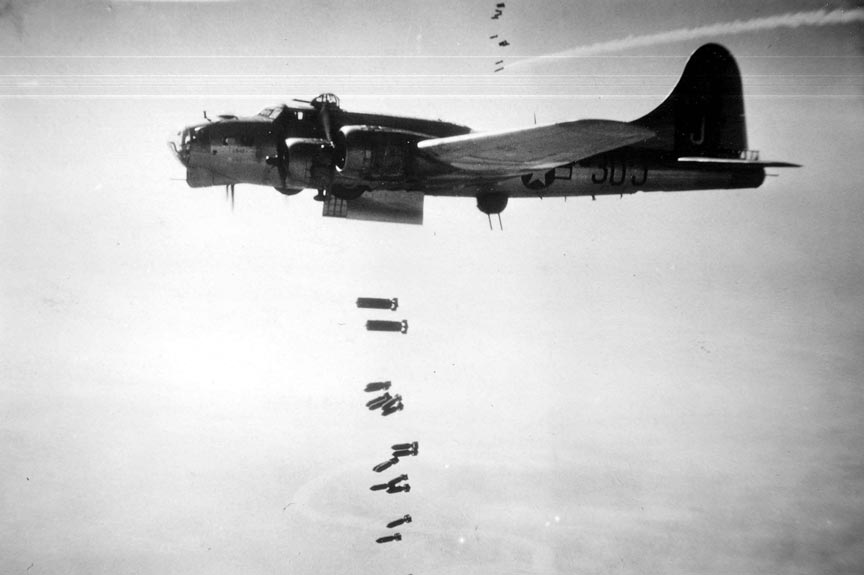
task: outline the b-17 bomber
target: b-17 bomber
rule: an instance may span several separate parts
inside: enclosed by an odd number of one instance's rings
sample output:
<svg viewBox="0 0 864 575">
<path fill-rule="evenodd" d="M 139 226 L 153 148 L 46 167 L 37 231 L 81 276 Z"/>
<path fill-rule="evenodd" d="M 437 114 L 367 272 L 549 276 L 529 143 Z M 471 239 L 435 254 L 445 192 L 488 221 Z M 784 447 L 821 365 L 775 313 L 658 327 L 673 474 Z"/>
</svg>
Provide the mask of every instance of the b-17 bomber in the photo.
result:
<svg viewBox="0 0 864 575">
<path fill-rule="evenodd" d="M 418 224 L 422 223 L 424 196 L 459 196 L 476 198 L 477 208 L 488 216 L 501 214 L 511 198 L 537 198 L 634 194 L 640 192 L 756 188 L 764 182 L 766 167 L 798 167 L 786 162 L 763 161 L 748 147 L 741 76 L 736 62 L 725 47 L 708 43 L 693 52 L 679 81 L 666 100 L 648 114 L 629 122 L 595 119 L 586 119 L 493 132 L 473 132 L 469 127 L 448 122 L 347 111 L 334 94 L 323 94 L 313 99 L 270 107 L 252 117 L 225 116 L 184 128 L 170 147 L 186 169 L 186 182 L 190 187 L 223 186 L 232 191 L 235 184 L 269 185 L 284 195 L 294 195 L 305 189 L 317 190 L 316 199 L 323 200 L 323 216 Z"/>
</svg>

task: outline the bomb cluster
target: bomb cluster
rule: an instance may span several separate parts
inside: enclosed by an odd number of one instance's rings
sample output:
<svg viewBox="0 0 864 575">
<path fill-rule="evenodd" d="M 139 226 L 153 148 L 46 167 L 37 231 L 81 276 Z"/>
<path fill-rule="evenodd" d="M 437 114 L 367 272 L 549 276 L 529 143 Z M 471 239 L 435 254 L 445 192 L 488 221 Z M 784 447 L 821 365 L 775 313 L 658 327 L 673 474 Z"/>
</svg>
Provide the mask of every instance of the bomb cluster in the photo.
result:
<svg viewBox="0 0 864 575">
<path fill-rule="evenodd" d="M 378 394 L 366 402 L 366 407 L 373 412 L 379 411 L 382 417 L 390 416 L 404 409 L 404 405 L 402 395 L 394 391 L 391 380 L 370 382 L 366 385 L 363 391 L 368 394 Z M 375 465 L 371 470 L 379 475 L 407 458 L 417 457 L 419 450 L 419 442 L 393 443 L 389 458 Z M 370 491 L 378 491 L 390 494 L 410 493 L 411 489 L 408 473 L 402 473 L 387 481 L 375 483 L 370 487 Z M 356 300 L 357 307 L 363 309 L 378 309 L 394 311 L 398 310 L 398 298 L 379 298 L 361 297 Z M 370 320 L 365 324 L 368 331 L 390 331 L 407 333 L 407 321 Z M 388 522 L 385 527 L 391 530 L 403 525 L 412 523 L 413 519 L 409 513 Z M 376 543 L 381 544 L 402 541 L 402 533 L 395 531 L 377 538 Z"/>
<path fill-rule="evenodd" d="M 503 16 L 506 5 L 503 1 L 495 4 L 494 12 L 490 19 L 498 21 Z M 489 40 L 497 41 L 498 46 L 501 48 L 505 48 L 510 45 L 509 41 L 500 37 L 500 32 L 497 32 L 489 36 Z M 502 58 L 495 61 L 495 65 L 494 72 L 496 73 L 504 70 L 504 59 Z"/>
</svg>

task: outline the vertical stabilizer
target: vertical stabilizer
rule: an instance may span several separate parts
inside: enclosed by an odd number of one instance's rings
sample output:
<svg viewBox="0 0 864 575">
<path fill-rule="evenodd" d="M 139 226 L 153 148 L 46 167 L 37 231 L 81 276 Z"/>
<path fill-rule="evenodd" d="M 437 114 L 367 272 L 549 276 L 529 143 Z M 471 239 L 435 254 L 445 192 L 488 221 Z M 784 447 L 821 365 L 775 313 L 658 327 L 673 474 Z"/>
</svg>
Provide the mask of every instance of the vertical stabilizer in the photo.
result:
<svg viewBox="0 0 864 575">
<path fill-rule="evenodd" d="M 726 158 L 738 158 L 742 151 L 748 150 L 741 77 L 738 66 L 728 50 L 717 44 L 705 44 L 693 53 L 687 63 L 680 80 L 666 100 L 653 111 L 632 123 L 655 131 L 657 135 L 640 147 L 673 152 L 679 156 Z"/>
</svg>

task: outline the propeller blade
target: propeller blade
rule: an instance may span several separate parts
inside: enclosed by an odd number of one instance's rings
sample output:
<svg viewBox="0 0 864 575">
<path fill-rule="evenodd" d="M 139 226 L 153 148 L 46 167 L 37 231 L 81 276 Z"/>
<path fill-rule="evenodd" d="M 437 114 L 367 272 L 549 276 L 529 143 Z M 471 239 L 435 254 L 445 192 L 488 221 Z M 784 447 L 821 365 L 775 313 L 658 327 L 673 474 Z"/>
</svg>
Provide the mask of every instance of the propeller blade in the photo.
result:
<svg viewBox="0 0 864 575">
<path fill-rule="evenodd" d="M 226 194 L 226 200 L 230 201 L 232 213 L 234 211 L 235 199 L 234 188 L 234 184 L 229 184 L 225 186 Z"/>
<path fill-rule="evenodd" d="M 327 104 L 326 103 L 321 106 L 320 112 L 319 110 L 321 122 L 325 137 L 329 142 L 333 142 L 331 135 L 331 125 L 330 116 Z"/>
<path fill-rule="evenodd" d="M 338 98 L 332 93 L 322 93 L 309 103 L 318 111 L 318 118 L 325 138 L 332 144 L 332 135 L 331 108 L 340 109 L 340 103 Z"/>
</svg>

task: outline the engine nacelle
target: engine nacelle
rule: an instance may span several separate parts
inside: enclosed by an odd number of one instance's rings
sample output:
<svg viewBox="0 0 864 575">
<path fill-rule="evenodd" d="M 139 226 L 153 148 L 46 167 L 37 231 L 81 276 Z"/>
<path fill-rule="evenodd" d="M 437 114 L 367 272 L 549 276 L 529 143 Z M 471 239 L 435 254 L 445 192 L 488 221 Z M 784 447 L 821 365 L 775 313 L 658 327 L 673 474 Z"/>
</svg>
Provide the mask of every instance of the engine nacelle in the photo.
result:
<svg viewBox="0 0 864 575">
<path fill-rule="evenodd" d="M 361 181 L 373 188 L 403 182 L 411 178 L 414 172 L 414 153 L 417 141 L 429 137 L 418 133 L 375 126 L 345 126 L 340 131 L 337 146 L 341 154 L 336 163 L 337 170 L 345 177 Z"/>
<path fill-rule="evenodd" d="M 328 188 L 333 179 L 334 169 L 334 146 L 326 140 L 298 138 L 289 138 L 284 141 L 286 148 L 284 152 L 288 178 L 295 182 L 301 183 L 311 188 L 323 189 Z"/>
</svg>

